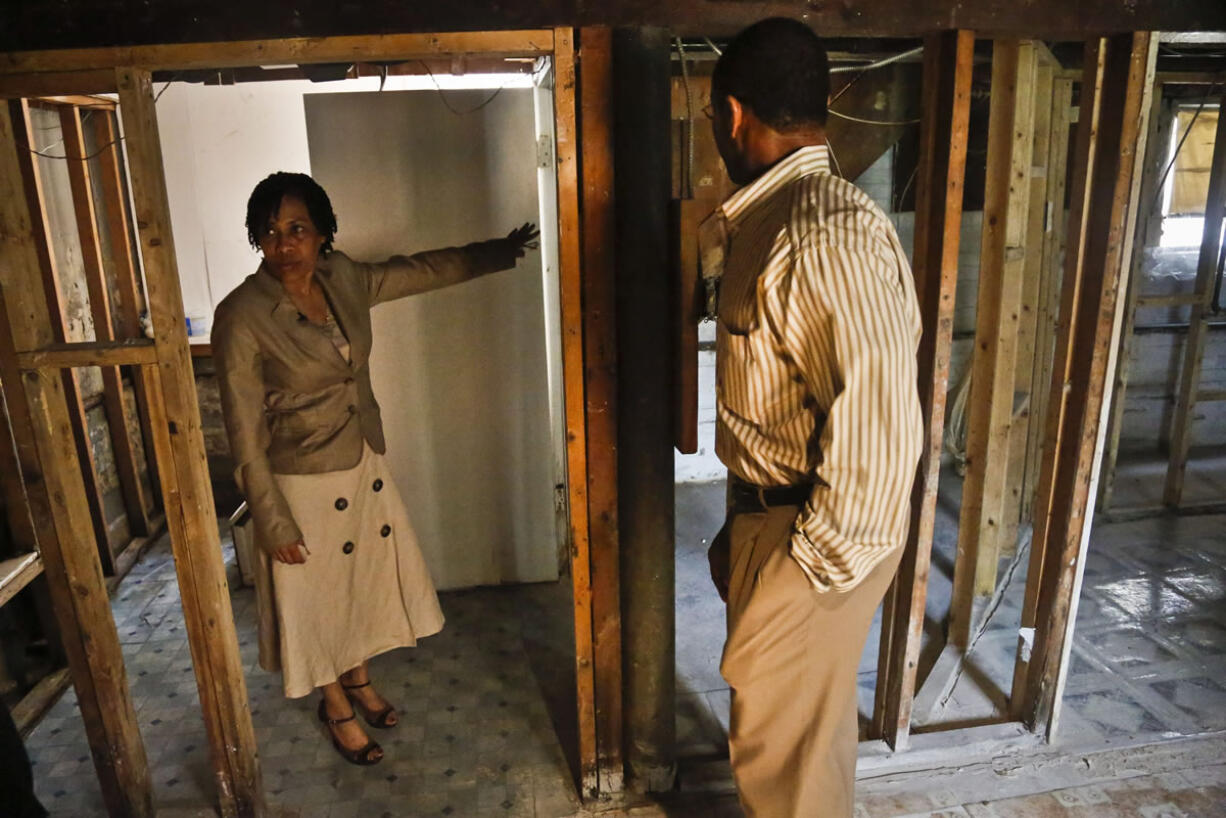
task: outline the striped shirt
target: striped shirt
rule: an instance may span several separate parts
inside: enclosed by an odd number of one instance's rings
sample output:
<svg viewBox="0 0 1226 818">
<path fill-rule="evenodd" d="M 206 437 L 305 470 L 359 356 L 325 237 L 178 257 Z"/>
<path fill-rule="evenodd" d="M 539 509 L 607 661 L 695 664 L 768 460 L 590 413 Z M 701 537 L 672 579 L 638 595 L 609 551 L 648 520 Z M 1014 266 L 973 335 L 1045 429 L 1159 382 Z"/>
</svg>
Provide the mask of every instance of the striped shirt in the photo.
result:
<svg viewBox="0 0 1226 818">
<path fill-rule="evenodd" d="M 813 489 L 794 526 L 789 550 L 818 591 L 854 588 L 887 554 L 904 544 L 907 529 L 910 492 L 921 447 L 922 421 L 918 397 L 916 355 L 922 325 L 909 264 L 891 222 L 863 191 L 830 173 L 828 148 L 814 145 L 791 153 L 732 196 L 711 216 L 700 235 L 704 265 L 724 257 L 718 304 L 716 452 L 732 474 L 752 484 L 771 486 L 813 483 Z"/>
</svg>

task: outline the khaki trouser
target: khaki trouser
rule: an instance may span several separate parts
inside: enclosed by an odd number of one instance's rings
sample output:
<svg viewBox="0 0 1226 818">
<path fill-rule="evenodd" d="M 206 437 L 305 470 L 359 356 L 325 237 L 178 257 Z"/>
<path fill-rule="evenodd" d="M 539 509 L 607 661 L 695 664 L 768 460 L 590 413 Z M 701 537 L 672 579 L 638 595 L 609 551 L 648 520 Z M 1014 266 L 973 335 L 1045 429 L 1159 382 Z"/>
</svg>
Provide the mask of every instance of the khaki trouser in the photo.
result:
<svg viewBox="0 0 1226 818">
<path fill-rule="evenodd" d="M 887 557 L 855 588 L 846 592 L 817 593 L 790 555 L 787 547 L 798 507 L 781 505 L 764 512 L 737 514 L 730 519 L 730 579 L 727 612 L 728 635 L 720 670 L 732 690 L 729 742 L 732 770 L 747 818 L 840 818 L 853 815 L 855 770 L 858 743 L 857 670 L 875 612 L 897 568 L 901 549 Z"/>
</svg>

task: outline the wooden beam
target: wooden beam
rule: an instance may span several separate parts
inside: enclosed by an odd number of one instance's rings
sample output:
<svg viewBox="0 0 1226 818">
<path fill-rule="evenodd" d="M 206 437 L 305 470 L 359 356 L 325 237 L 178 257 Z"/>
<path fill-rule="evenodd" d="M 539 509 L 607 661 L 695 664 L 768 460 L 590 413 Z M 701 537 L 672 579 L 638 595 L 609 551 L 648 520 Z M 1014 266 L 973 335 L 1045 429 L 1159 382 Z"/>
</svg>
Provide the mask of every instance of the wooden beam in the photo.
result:
<svg viewBox="0 0 1226 818">
<path fill-rule="evenodd" d="M 40 349 L 18 352 L 16 357 L 22 370 L 31 370 L 46 368 L 72 368 L 94 366 L 144 365 L 157 362 L 157 352 L 154 342 L 146 339 L 81 342 L 52 344 Z"/>
<path fill-rule="evenodd" d="M 599 792 L 594 669 L 592 587 L 589 532 L 588 465 L 584 368 L 582 287 L 580 231 L 578 145 L 576 95 L 578 90 L 572 29 L 560 28 L 554 32 L 554 71 L 560 256 L 560 296 L 562 316 L 562 348 L 567 436 L 568 495 L 570 514 L 578 721 L 580 792 L 583 798 L 595 798 Z"/>
<path fill-rule="evenodd" d="M 51 708 L 71 683 L 71 672 L 67 669 L 61 669 L 50 673 L 38 682 L 12 709 L 12 716 L 19 733 L 23 738 L 28 735 L 39 722 L 44 714 Z"/>
<path fill-rule="evenodd" d="M 895 0 L 843 0 L 837 3 L 799 3 L 794 0 L 675 0 L 665 3 L 636 0 L 608 0 L 598 3 L 569 0 L 521 0 L 509 2 L 387 3 L 359 0 L 342 4 L 309 0 L 290 6 L 251 7 L 238 4 L 151 3 L 138 14 L 125 16 L 101 13 L 112 8 L 104 2 L 78 0 L 69 4 L 33 4 L 15 16 L 0 34 L 0 49 L 73 47 L 86 44 L 172 42 L 203 33 L 215 39 L 249 40 L 280 36 L 289 29 L 304 37 L 396 31 L 450 31 L 567 25 L 664 26 L 683 36 L 702 35 L 723 38 L 762 18 L 780 15 L 800 16 L 823 36 L 870 36 L 917 37 L 942 29 L 982 30 L 986 36 L 1024 36 L 1055 40 L 1081 39 L 1108 31 L 1159 29 L 1166 31 L 1212 32 L 1226 30 L 1226 12 L 1217 0 L 1085 0 L 1075 3 L 1046 0 L 1026 4 L 1001 0 L 979 0 L 973 3 L 900 3 Z"/>
<path fill-rule="evenodd" d="M 1141 262 L 1144 252 L 1132 252 L 1130 256 L 1130 272 L 1126 279 L 1127 290 L 1112 400 L 1108 425 L 1108 434 L 1100 489 L 1099 512 L 1109 509 L 1113 500 L 1119 448 L 1132 360 L 1132 347 L 1138 306 L 1151 304 L 1141 293 L 1142 277 Z M 1163 101 L 1162 84 L 1157 82 L 1151 92 L 1153 109 L 1150 114 L 1146 153 L 1147 157 L 1140 173 L 1134 175 L 1133 184 L 1139 187 L 1137 207 L 1132 208 L 1135 237 L 1142 251 L 1160 238 L 1161 220 L 1156 193 L 1157 184 L 1168 159 L 1170 146 L 1170 127 L 1174 114 L 1174 105 Z"/>
<path fill-rule="evenodd" d="M 582 244 L 583 331 L 587 450 L 587 488 L 591 570 L 597 757 L 600 792 L 606 794 L 623 790 L 622 728 L 622 650 L 619 575 L 617 381 L 617 347 L 615 309 L 612 104 L 612 31 L 605 26 L 580 29 L 579 72 Z"/>
<path fill-rule="evenodd" d="M 97 69 L 86 71 L 49 71 L 36 73 L 14 74 L 0 73 L 0 99 L 38 98 L 63 94 L 96 94 L 114 92 L 114 72 L 109 69 Z"/>
<path fill-rule="evenodd" d="M 423 34 L 398 34 L 246 40 L 123 47 L 113 47 L 0 53 L 0 74 L 25 74 L 43 72 L 80 72 L 138 66 L 148 71 L 171 70 L 214 69 L 265 65 L 331 63 L 396 60 L 480 53 L 484 56 L 527 56 L 546 55 L 554 50 L 553 33 L 547 29 Z"/>
<path fill-rule="evenodd" d="M 24 100 L 11 100 L 8 104 L 10 116 L 17 130 L 17 157 L 24 185 L 23 195 L 27 203 L 42 271 L 41 286 L 47 313 L 37 314 L 22 310 L 26 320 L 42 323 L 50 319 L 53 341 L 63 344 L 69 341 L 69 328 L 62 304 L 59 277 L 48 220 L 38 158 L 31 150 L 36 143 L 28 103 Z M 77 373 L 65 370 L 62 374 L 80 466 L 86 490 L 86 498 L 104 571 L 109 574 L 113 572 L 115 554 L 111 544 L 98 472 L 89 435 L 87 418 Z M 10 298 L 17 301 L 21 294 L 10 290 Z"/>
<path fill-rule="evenodd" d="M 1129 211 L 1138 144 L 1144 139 L 1156 52 L 1156 38 L 1147 32 L 1114 36 L 1087 44 L 1069 234 L 1047 435 L 1035 509 L 1036 529 L 1033 541 L 1011 704 L 1033 730 L 1050 734 L 1054 727 L 1068 656 L 1093 498 L 1091 486 L 1103 438 L 1104 396 L 1109 390 L 1119 295 L 1126 259 Z"/>
<path fill-rule="evenodd" d="M 1022 267 L 1022 283 L 1014 377 L 1014 416 L 1011 424 L 1007 466 L 1001 515 L 1000 553 L 1008 555 L 1016 552 L 1023 507 L 1029 508 L 1028 498 L 1024 496 L 1028 446 L 1031 430 L 1036 426 L 1036 391 L 1042 388 L 1035 380 L 1039 333 L 1038 319 L 1041 312 L 1041 297 L 1044 257 L 1043 252 L 1026 252 Z M 1021 245 L 1028 248 L 1042 248 L 1048 211 L 1047 189 L 1050 160 L 1050 132 L 1053 92 L 1053 64 L 1058 64 L 1045 45 L 1035 43 L 1037 62 L 1035 70 L 1031 167 L 1028 178 L 1029 188 Z"/>
<path fill-rule="evenodd" d="M 0 607 L 5 604 L 43 572 L 43 565 L 41 559 L 37 553 L 31 552 L 9 559 L 0 561 Z"/>
<path fill-rule="evenodd" d="M 1182 499 L 1187 463 L 1191 446 L 1193 417 L 1201 375 L 1207 332 L 1207 321 L 1212 309 L 1213 287 L 1222 240 L 1222 228 L 1226 210 L 1226 90 L 1221 98 L 1214 148 L 1209 177 L 1202 238 L 1199 254 L 1194 290 L 1196 301 L 1192 304 L 1187 338 L 1184 345 L 1170 441 L 1170 455 L 1164 488 L 1163 503 L 1171 507 L 1178 507 Z"/>
<path fill-rule="evenodd" d="M 106 226 L 118 298 L 116 333 L 124 339 L 144 338 L 139 316 L 146 306 L 138 264 L 132 249 L 129 214 L 130 203 L 122 165 L 122 155 L 115 113 L 101 113 L 94 116 L 95 144 L 105 147 L 98 156 L 100 185 L 106 218 Z M 143 439 L 148 479 L 152 494 L 156 495 L 160 484 L 156 459 L 151 457 L 153 436 L 148 405 L 148 391 L 143 368 L 136 367 L 131 370 L 137 415 Z M 149 497 L 151 508 L 156 506 L 156 499 Z"/>
<path fill-rule="evenodd" d="M 1036 54 L 1032 43 L 998 39 L 994 44 L 987 161 L 975 345 L 972 363 L 967 449 L 968 466 L 963 488 L 949 627 L 950 643 L 965 650 L 985 604 L 994 592 L 1001 544 L 1002 518 L 1014 405 L 1014 376 L 1021 305 L 1033 135 Z"/>
<path fill-rule="evenodd" d="M 95 337 L 98 341 L 109 342 L 115 339 L 93 186 L 80 110 L 76 103 L 65 103 L 60 110 L 65 153 L 71 188 Z M 150 529 L 146 503 L 134 447 L 128 432 L 126 398 L 121 372 L 117 365 L 100 367 L 103 389 L 103 403 L 120 491 L 132 536 L 146 536 Z"/>
<path fill-rule="evenodd" d="M 160 473 L 185 622 L 210 749 L 218 805 L 223 816 L 259 816 L 265 809 L 259 761 L 222 554 L 186 332 L 182 294 L 177 269 L 150 73 L 121 67 L 116 73 L 142 256 L 144 260 L 158 364 L 149 366 L 146 377 L 154 392 L 150 401 L 155 450 L 162 465 Z"/>
<path fill-rule="evenodd" d="M 0 105 L 0 378 L 22 384 L 20 400 L 9 406 L 10 414 L 29 436 L 16 442 L 31 515 L 38 534 L 40 555 L 103 796 L 112 816 L 153 816 L 152 783 L 126 680 L 123 658 L 103 579 L 98 552 L 86 510 L 85 489 L 72 440 L 64 384 L 59 372 L 46 370 L 16 376 L 15 347 L 34 347 L 48 342 L 55 336 L 42 285 L 45 245 L 39 234 L 41 214 L 29 206 L 23 167 L 29 156 L 18 136 L 18 129 L 25 130 L 24 109 Z"/>
<path fill-rule="evenodd" d="M 1060 301 L 1060 275 L 1065 233 L 1065 199 L 1072 95 L 1074 80 L 1054 76 L 1049 125 L 1046 189 L 1043 197 L 1047 211 L 1042 238 L 1042 262 L 1039 273 L 1038 314 L 1036 318 L 1036 337 L 1023 494 L 1022 514 L 1033 522 L 1034 499 L 1041 462 L 1047 408 L 1050 400 L 1051 371 Z"/>
<path fill-rule="evenodd" d="M 48 369 L 23 375 L 41 466 L 41 487 L 38 478 L 28 481 L 32 497 L 40 487 L 49 500 L 37 515 L 42 533 L 47 522 L 55 527 L 55 537 L 44 536 L 41 554 L 65 646 L 74 669 L 73 676 L 105 802 L 112 816 L 153 816 L 152 789 L 148 764 L 127 682 L 122 652 L 88 518 L 84 513 L 84 486 L 69 432 L 68 405 L 63 394 L 60 372 Z"/>
<path fill-rule="evenodd" d="M 38 97 L 36 101 L 40 103 L 47 103 L 59 106 L 71 106 L 83 109 L 108 110 L 112 111 L 116 110 L 116 101 L 109 97 L 84 94 L 74 94 L 72 95 L 46 95 Z"/>
<path fill-rule="evenodd" d="M 38 547 L 38 537 L 30 512 L 22 472 L 19 447 L 31 445 L 32 433 L 29 427 L 29 418 L 20 384 L 20 371 L 14 356 L 0 357 L 0 484 L 9 531 L 15 550 L 21 553 L 36 552 Z"/>
<path fill-rule="evenodd" d="M 918 355 L 918 382 L 925 427 L 925 443 L 913 492 L 908 539 L 898 573 L 885 600 L 874 713 L 874 734 L 881 736 L 897 752 L 907 748 L 924 620 L 940 468 L 953 327 L 974 49 L 974 33 L 967 31 L 951 31 L 929 36 L 925 41 L 919 168 L 917 172 L 914 272 L 924 328 Z"/>
</svg>

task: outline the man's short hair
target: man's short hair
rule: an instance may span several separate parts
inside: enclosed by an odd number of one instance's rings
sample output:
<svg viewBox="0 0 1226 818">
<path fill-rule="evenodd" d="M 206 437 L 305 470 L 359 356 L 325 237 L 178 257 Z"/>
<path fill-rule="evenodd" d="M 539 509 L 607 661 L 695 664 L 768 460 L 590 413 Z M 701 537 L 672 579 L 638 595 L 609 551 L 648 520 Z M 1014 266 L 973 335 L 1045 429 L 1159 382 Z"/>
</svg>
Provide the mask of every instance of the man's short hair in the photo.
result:
<svg viewBox="0 0 1226 818">
<path fill-rule="evenodd" d="M 745 28 L 726 46 L 714 69 L 711 96 L 714 105 L 724 106 L 728 96 L 732 96 L 751 109 L 757 118 L 776 130 L 784 132 L 807 126 L 824 126 L 827 119 L 827 102 L 830 88 L 828 57 L 817 35 L 805 24 L 789 18 L 768 18 Z"/>
</svg>

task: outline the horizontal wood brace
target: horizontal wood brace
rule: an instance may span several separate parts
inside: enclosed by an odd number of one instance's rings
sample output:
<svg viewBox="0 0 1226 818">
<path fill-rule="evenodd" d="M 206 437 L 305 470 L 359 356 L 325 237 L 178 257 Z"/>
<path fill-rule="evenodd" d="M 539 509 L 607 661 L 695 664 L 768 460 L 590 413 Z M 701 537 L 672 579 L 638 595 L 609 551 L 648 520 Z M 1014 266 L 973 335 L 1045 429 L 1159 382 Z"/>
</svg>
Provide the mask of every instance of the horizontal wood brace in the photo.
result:
<svg viewBox="0 0 1226 818">
<path fill-rule="evenodd" d="M 41 349 L 17 352 L 18 367 L 26 371 L 44 368 L 69 368 L 94 366 L 141 365 L 159 363 L 154 341 L 145 339 L 55 344 Z"/>
</svg>

